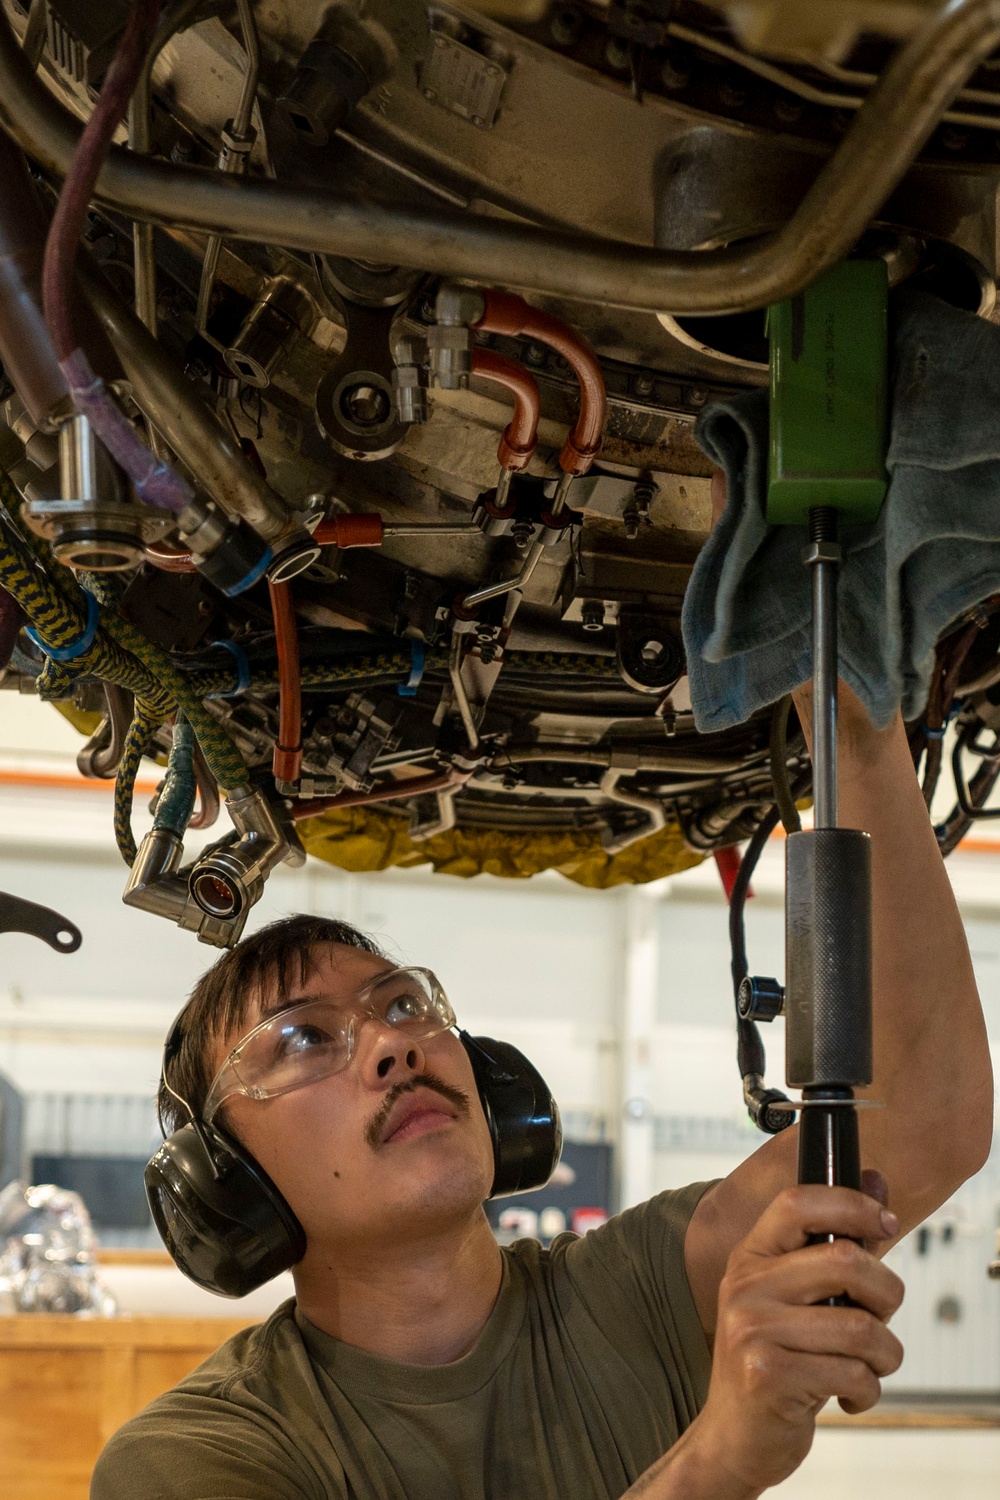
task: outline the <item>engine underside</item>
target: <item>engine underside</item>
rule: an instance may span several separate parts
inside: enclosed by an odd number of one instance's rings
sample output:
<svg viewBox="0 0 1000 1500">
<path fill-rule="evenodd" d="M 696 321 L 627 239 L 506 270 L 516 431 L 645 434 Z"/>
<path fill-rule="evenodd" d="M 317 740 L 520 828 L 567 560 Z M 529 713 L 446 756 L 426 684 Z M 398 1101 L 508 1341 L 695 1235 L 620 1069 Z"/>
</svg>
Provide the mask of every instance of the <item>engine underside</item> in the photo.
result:
<svg viewBox="0 0 1000 1500">
<path fill-rule="evenodd" d="M 690 710 L 679 616 L 692 566 L 712 524 L 711 467 L 693 437 L 706 404 L 768 381 L 765 304 L 807 282 L 825 253 L 822 220 L 847 194 L 863 221 L 842 234 L 887 261 L 892 283 L 916 282 L 984 318 L 994 315 L 1000 221 L 1000 62 L 985 41 L 910 150 L 892 123 L 908 86 L 899 31 L 924 35 L 935 7 L 826 4 L 725 7 L 655 0 L 507 7 L 503 15 L 422 0 L 273 0 L 167 6 L 86 221 L 73 302 L 80 343 L 134 431 L 179 472 L 202 508 L 200 529 L 147 506 L 100 447 L 76 452 L 76 490 L 67 496 L 68 415 L 24 352 L 24 287 L 38 286 L 44 237 L 69 156 L 128 20 L 128 0 L 93 8 L 75 0 L 6 0 L 0 59 L 2 214 L 22 227 L 1 246 L 0 349 L 7 375 L 0 444 L 9 557 L 0 578 L 22 610 L 8 636 L 4 682 L 94 714 L 80 770 L 129 783 L 143 753 L 172 759 L 163 799 L 173 797 L 185 754 L 205 827 L 227 792 L 235 829 L 190 873 L 181 865 L 182 826 L 134 865 L 127 898 L 223 944 L 234 941 L 272 863 L 305 849 L 353 869 L 426 861 L 449 873 L 527 875 L 552 867 L 590 886 L 657 878 L 749 837 L 774 802 L 778 771 L 799 799 L 809 793 L 803 737 L 770 712 L 724 735 L 698 735 Z M 945 637 L 930 705 L 911 737 L 931 795 L 939 771 L 941 728 L 955 711 L 967 752 L 999 725 L 990 676 L 999 637 L 989 608 Z M 77 620 L 95 598 L 102 630 L 164 690 L 80 655 L 60 657 L 14 582 L 16 564 L 45 574 L 51 610 Z M 998 772 L 987 755 L 940 839 L 953 848 L 991 791 Z M 216 541 L 240 515 L 271 548 L 255 576 Z M 871 213 L 862 200 L 894 149 L 910 153 Z M 116 806 L 119 846 L 133 860 L 126 783 Z M 949 64 L 926 46 L 925 75 Z"/>
</svg>

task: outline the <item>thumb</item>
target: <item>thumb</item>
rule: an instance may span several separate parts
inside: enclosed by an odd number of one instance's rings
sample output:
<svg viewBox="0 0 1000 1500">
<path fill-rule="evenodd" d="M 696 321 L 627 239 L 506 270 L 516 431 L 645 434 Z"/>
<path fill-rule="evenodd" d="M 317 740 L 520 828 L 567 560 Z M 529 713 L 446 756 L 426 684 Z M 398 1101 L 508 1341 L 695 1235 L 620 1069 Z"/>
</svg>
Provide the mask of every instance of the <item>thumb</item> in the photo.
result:
<svg viewBox="0 0 1000 1500">
<path fill-rule="evenodd" d="M 861 1188 L 864 1193 L 874 1199 L 884 1207 L 888 1207 L 889 1199 L 889 1193 L 888 1184 L 885 1177 L 879 1170 L 868 1168 L 862 1170 L 861 1179 Z M 867 1241 L 864 1247 L 872 1253 L 884 1254 L 886 1246 L 884 1242 Z"/>
</svg>

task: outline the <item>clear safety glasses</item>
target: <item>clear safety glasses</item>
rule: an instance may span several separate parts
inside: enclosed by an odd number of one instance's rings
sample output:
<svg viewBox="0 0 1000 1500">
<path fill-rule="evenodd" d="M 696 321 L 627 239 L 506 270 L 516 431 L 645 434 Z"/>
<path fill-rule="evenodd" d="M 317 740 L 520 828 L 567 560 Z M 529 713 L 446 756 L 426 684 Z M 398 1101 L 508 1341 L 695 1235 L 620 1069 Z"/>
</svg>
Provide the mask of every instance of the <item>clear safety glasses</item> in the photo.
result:
<svg viewBox="0 0 1000 1500">
<path fill-rule="evenodd" d="M 455 1026 L 456 1016 L 435 975 L 428 968 L 404 967 L 384 973 L 346 1000 L 318 997 L 284 1009 L 253 1028 L 229 1054 L 210 1087 L 201 1118 L 209 1123 L 224 1101 L 237 1093 L 258 1100 L 286 1093 L 326 1078 L 346 1068 L 354 1054 L 358 1029 L 369 1017 L 416 1039 L 429 1039 Z"/>
</svg>

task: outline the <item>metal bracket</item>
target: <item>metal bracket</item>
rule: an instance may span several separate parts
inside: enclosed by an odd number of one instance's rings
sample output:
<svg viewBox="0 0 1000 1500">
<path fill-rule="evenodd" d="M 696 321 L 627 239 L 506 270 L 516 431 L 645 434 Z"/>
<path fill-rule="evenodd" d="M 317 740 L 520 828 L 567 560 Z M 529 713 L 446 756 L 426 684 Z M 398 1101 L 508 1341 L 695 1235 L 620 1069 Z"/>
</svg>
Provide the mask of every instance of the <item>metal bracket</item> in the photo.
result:
<svg viewBox="0 0 1000 1500">
<path fill-rule="evenodd" d="M 71 953 L 77 950 L 82 942 L 82 935 L 77 927 L 69 920 L 51 909 L 8 893 L 0 892 L 0 932 L 20 932 L 39 938 L 59 953 Z"/>
</svg>

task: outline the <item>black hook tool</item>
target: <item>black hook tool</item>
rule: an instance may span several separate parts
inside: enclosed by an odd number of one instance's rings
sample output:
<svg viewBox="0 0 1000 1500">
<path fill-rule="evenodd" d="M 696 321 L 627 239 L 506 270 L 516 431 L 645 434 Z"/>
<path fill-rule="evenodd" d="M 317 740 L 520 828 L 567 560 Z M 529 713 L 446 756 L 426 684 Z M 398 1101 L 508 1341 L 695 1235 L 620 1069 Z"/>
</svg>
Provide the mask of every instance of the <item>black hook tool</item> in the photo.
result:
<svg viewBox="0 0 1000 1500">
<path fill-rule="evenodd" d="M 49 908 L 8 893 L 0 892 L 0 932 L 20 932 L 39 938 L 60 953 L 71 953 L 76 951 L 82 943 L 82 934 L 72 922 Z"/>
</svg>

